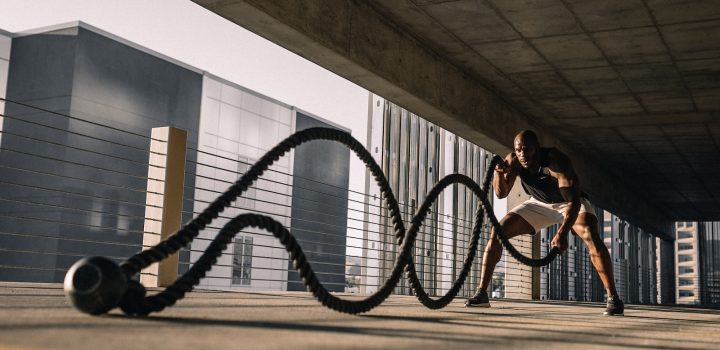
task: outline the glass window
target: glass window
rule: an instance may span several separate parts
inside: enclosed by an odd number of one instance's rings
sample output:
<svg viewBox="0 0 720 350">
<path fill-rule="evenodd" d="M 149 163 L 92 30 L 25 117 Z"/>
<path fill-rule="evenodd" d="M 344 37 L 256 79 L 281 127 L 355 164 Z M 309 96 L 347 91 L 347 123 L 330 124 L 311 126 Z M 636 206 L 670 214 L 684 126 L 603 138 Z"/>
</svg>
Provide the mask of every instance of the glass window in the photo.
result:
<svg viewBox="0 0 720 350">
<path fill-rule="evenodd" d="M 680 279 L 679 283 L 681 286 L 692 285 L 693 285 L 693 281 L 690 279 Z"/>
<path fill-rule="evenodd" d="M 254 184 L 250 187 L 238 197 L 236 201 L 236 205 L 242 209 L 255 209 L 255 201 L 257 189 L 255 188 L 256 184 Z M 244 158 L 240 158 L 238 162 L 238 178 L 243 175 L 249 170 L 250 166 L 256 162 L 250 159 Z"/>
<path fill-rule="evenodd" d="M 679 273 L 682 274 L 689 273 L 693 273 L 694 271 L 694 269 L 689 267 L 680 267 L 679 269 Z"/>
<path fill-rule="evenodd" d="M 681 231 L 679 232 L 678 233 L 678 239 L 691 238 L 693 237 L 693 234 L 691 232 Z"/>
<path fill-rule="evenodd" d="M 679 255 L 678 258 L 679 262 L 682 262 L 693 261 L 693 257 L 688 255 Z"/>
<path fill-rule="evenodd" d="M 251 283 L 252 257 L 253 239 L 252 237 L 242 236 L 237 236 L 235 240 L 234 249 L 233 264 L 232 283 L 238 285 L 245 285 L 249 286 Z"/>
</svg>

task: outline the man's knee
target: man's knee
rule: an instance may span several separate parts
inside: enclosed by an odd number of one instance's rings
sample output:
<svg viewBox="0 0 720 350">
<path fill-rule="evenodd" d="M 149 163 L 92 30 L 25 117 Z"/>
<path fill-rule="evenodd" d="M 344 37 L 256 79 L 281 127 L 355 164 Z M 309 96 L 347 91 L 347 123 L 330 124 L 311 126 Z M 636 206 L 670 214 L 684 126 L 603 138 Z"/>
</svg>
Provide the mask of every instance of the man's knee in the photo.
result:
<svg viewBox="0 0 720 350">
<path fill-rule="evenodd" d="M 603 248 L 605 248 L 604 243 L 600 237 L 598 231 L 594 230 L 589 226 L 581 226 L 579 227 L 574 227 L 573 230 L 585 243 L 587 245 L 589 252 L 593 255 L 598 255 Z"/>
<path fill-rule="evenodd" d="M 581 239 L 585 242 L 588 243 L 592 243 L 592 233 L 589 227 L 588 226 L 580 225 L 577 225 L 573 226 L 572 231 Z"/>
<path fill-rule="evenodd" d="M 490 238 L 487 245 L 486 251 L 496 254 L 502 251 L 502 246 L 495 229 L 494 226 L 491 230 Z"/>
<path fill-rule="evenodd" d="M 490 237 L 488 241 L 488 246 L 493 246 L 500 245 L 501 243 L 499 239 L 495 228 L 493 227 L 491 230 Z"/>
</svg>

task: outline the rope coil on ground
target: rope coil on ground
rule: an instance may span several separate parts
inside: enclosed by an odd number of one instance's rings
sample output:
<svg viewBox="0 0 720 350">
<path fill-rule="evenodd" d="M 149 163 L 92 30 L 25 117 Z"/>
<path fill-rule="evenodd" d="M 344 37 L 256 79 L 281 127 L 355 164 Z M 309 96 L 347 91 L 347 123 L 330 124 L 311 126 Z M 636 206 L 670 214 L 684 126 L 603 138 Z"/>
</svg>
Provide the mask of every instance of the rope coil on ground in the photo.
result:
<svg viewBox="0 0 720 350">
<path fill-rule="evenodd" d="M 392 292 L 399 281 L 404 270 L 414 293 L 423 305 L 432 309 L 442 308 L 453 300 L 464 283 L 475 258 L 484 217 L 488 218 L 502 244 L 515 259 L 528 266 L 543 266 L 549 264 L 559 253 L 555 247 L 543 259 L 532 259 L 525 256 L 512 246 L 493 213 L 488 194 L 494 168 L 503 159 L 497 156 L 493 158 L 485 175 L 482 188 L 470 178 L 461 174 L 452 174 L 443 178 L 432 188 L 412 219 L 410 227 L 406 230 L 400 215 L 399 205 L 381 168 L 363 145 L 346 132 L 328 128 L 310 128 L 291 135 L 265 154 L 236 182 L 213 202 L 200 214 L 167 240 L 131 257 L 119 266 L 127 278 L 127 289 L 118 306 L 128 315 L 144 315 L 160 311 L 173 304 L 194 288 L 216 262 L 238 232 L 249 227 L 270 231 L 285 247 L 294 266 L 310 292 L 324 305 L 336 311 L 352 314 L 364 313 L 381 304 Z M 378 184 L 391 218 L 400 253 L 397 257 L 390 276 L 375 293 L 362 300 L 354 301 L 341 299 L 328 292 L 316 276 L 294 236 L 280 223 L 270 217 L 256 214 L 241 214 L 229 221 L 219 232 L 202 255 L 189 270 L 163 291 L 155 295 L 147 296 L 144 286 L 130 278 L 143 269 L 168 257 L 188 244 L 227 207 L 246 190 L 275 162 L 292 149 L 312 140 L 327 140 L 341 143 L 353 151 L 366 165 Z M 464 184 L 481 200 L 477 210 L 469 248 L 460 274 L 448 292 L 439 299 L 433 299 L 425 292 L 417 275 L 412 257 L 413 247 L 419 230 L 432 204 L 443 190 L 453 184 Z"/>
</svg>

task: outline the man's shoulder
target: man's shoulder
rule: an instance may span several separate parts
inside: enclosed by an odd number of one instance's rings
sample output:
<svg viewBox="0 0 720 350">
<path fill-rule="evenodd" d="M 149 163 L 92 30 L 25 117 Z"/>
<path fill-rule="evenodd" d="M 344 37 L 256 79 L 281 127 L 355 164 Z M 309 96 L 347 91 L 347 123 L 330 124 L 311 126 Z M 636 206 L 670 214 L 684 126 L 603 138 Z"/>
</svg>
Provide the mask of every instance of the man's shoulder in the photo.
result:
<svg viewBox="0 0 720 350">
<path fill-rule="evenodd" d="M 545 148 L 548 163 L 548 167 L 549 167 L 554 171 L 559 171 L 561 172 L 571 167 L 571 161 L 569 157 L 565 153 L 554 147 Z"/>
<path fill-rule="evenodd" d="M 541 147 L 541 149 L 544 153 L 545 151 L 549 156 L 558 155 L 565 155 L 565 153 L 564 153 L 557 148 L 555 147 Z"/>
</svg>

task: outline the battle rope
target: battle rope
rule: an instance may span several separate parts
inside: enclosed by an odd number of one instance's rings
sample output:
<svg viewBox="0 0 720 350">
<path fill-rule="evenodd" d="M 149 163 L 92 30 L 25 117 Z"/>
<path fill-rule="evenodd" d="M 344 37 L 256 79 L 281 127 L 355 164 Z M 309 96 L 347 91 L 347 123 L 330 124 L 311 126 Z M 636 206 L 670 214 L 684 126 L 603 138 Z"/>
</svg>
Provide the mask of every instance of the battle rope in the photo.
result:
<svg viewBox="0 0 720 350">
<path fill-rule="evenodd" d="M 68 271 L 65 281 L 66 294 L 79 310 L 92 314 L 102 314 L 118 306 L 128 315 L 144 315 L 160 311 L 173 304 L 194 288 L 216 262 L 238 232 L 249 227 L 262 229 L 271 232 L 285 247 L 293 264 L 309 291 L 324 305 L 333 310 L 351 314 L 364 313 L 381 304 L 394 290 L 404 269 L 413 292 L 424 306 L 433 309 L 442 308 L 453 300 L 464 283 L 476 255 L 483 219 L 486 215 L 503 246 L 517 261 L 530 266 L 543 266 L 549 264 L 559 253 L 555 247 L 543 259 L 531 259 L 519 252 L 509 241 L 493 213 L 488 194 L 494 168 L 503 159 L 497 156 L 493 158 L 485 175 L 482 188 L 470 178 L 461 174 L 451 174 L 440 180 L 431 190 L 411 221 L 410 229 L 406 230 L 400 215 L 399 205 L 382 170 L 368 151 L 348 133 L 331 128 L 310 128 L 291 135 L 265 154 L 236 182 L 213 202 L 200 214 L 171 237 L 153 247 L 133 256 L 118 266 L 110 260 L 102 257 L 85 258 L 79 261 Z M 168 257 L 187 245 L 228 206 L 245 191 L 276 161 L 292 149 L 312 140 L 328 140 L 338 142 L 348 147 L 364 162 L 378 184 L 385 201 L 400 250 L 390 276 L 375 293 L 362 300 L 354 301 L 341 299 L 328 292 L 318 279 L 293 235 L 281 224 L 271 217 L 255 214 L 241 214 L 229 221 L 219 232 L 207 249 L 189 270 L 163 291 L 148 297 L 144 286 L 132 278 L 143 269 Z M 439 299 L 432 299 L 424 290 L 415 270 L 412 254 L 417 234 L 432 204 L 443 190 L 454 183 L 467 186 L 480 200 L 471 237 L 469 249 L 460 274 L 448 292 Z"/>
</svg>

